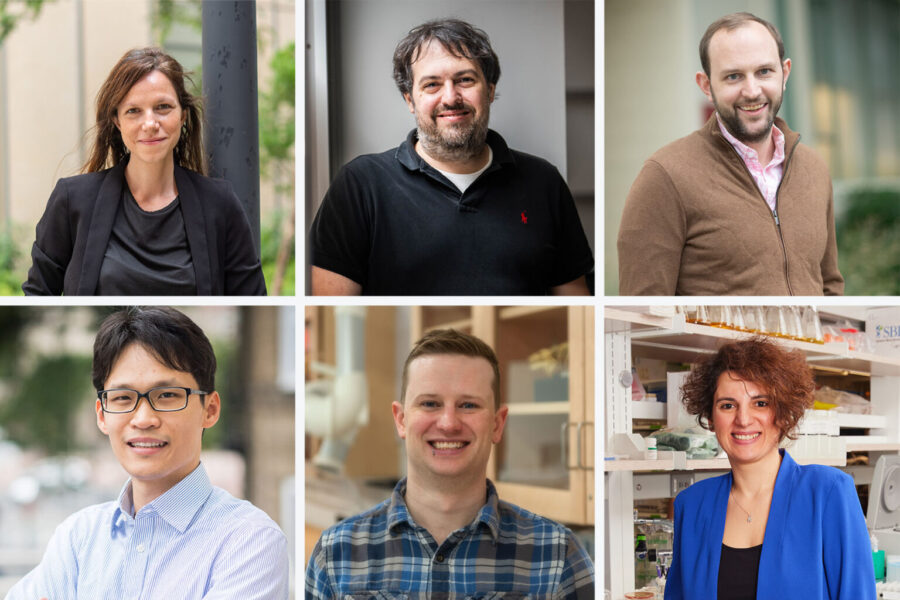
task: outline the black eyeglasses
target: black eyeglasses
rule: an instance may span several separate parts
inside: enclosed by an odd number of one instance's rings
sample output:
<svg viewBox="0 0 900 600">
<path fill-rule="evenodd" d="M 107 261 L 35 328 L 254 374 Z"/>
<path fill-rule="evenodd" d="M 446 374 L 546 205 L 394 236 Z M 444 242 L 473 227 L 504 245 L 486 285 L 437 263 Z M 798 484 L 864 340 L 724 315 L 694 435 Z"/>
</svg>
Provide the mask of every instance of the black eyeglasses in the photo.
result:
<svg viewBox="0 0 900 600">
<path fill-rule="evenodd" d="M 146 398 L 152 409 L 158 412 L 173 412 L 182 410 L 186 408 L 190 394 L 206 395 L 210 392 L 184 387 L 167 387 L 155 387 L 142 394 L 134 389 L 121 388 L 98 391 L 98 397 L 101 403 L 102 410 L 107 413 L 127 413 L 135 410 L 141 398 Z"/>
</svg>

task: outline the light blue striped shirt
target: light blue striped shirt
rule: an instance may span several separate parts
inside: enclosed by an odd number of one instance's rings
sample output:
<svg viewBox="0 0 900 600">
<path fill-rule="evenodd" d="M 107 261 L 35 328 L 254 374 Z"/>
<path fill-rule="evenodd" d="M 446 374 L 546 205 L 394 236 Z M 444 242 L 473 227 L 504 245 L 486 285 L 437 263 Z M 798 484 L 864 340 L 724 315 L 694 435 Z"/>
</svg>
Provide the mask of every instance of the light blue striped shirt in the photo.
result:
<svg viewBox="0 0 900 600">
<path fill-rule="evenodd" d="M 134 518 L 130 479 L 116 501 L 88 507 L 69 517 L 55 530 L 41 563 L 10 590 L 5 600 L 37 600 L 44 597 L 54 600 L 190 600 L 195 599 L 216 600 L 285 600 L 289 597 L 288 550 L 286 538 L 277 525 L 262 511 L 246 501 L 236 499 L 225 491 L 212 486 L 202 465 L 165 493 L 142 508 Z"/>
</svg>

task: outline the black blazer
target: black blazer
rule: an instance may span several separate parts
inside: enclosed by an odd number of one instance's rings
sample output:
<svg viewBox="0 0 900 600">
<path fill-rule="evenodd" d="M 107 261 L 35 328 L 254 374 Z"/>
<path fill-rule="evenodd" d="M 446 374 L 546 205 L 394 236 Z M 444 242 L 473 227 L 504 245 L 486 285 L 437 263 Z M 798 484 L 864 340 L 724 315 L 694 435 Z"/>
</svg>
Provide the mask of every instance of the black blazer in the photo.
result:
<svg viewBox="0 0 900 600">
<path fill-rule="evenodd" d="M 26 295 L 95 295 L 101 267 L 113 225 L 123 197 L 125 181 L 123 162 L 107 170 L 60 179 L 51 195 L 44 213 L 36 228 L 36 238 L 32 250 L 32 264 L 22 288 Z M 198 295 L 266 295 L 266 287 L 247 217 L 240 202 L 227 181 L 209 178 L 176 165 L 174 173 L 186 229 L 188 244 L 194 267 Z"/>
</svg>

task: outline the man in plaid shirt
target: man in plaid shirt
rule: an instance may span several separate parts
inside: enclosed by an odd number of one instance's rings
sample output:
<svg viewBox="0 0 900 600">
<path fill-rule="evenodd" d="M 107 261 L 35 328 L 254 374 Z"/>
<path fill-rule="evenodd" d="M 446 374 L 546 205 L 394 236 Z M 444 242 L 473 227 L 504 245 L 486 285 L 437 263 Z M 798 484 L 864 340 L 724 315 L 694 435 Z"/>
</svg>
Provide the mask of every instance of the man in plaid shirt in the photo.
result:
<svg viewBox="0 0 900 600">
<path fill-rule="evenodd" d="M 400 402 L 393 402 L 392 411 L 399 436 L 406 441 L 407 477 L 398 483 L 390 498 L 370 510 L 335 525 L 323 533 L 312 554 L 306 573 L 306 597 L 315 599 L 350 598 L 460 599 L 474 597 L 593 599 L 594 575 L 591 559 L 572 532 L 560 524 L 500 500 L 492 483 L 485 476 L 492 446 L 500 441 L 509 408 L 499 405 L 499 369 L 494 351 L 478 338 L 452 330 L 431 331 L 415 344 L 404 365 Z"/>
</svg>

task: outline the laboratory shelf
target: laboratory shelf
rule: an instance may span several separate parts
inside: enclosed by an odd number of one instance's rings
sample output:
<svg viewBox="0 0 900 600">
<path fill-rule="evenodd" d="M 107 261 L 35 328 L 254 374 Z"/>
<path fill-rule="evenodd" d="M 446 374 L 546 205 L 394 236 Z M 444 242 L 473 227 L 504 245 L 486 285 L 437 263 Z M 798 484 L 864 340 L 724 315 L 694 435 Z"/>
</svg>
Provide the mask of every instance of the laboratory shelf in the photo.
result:
<svg viewBox="0 0 900 600">
<path fill-rule="evenodd" d="M 847 444 L 847 452 L 859 452 L 868 451 L 873 452 L 880 451 L 895 452 L 900 451 L 900 443 L 884 442 L 852 442 Z"/>
<path fill-rule="evenodd" d="M 636 402 L 633 401 L 631 405 L 632 414 L 632 418 L 637 419 L 642 419 L 665 420 L 667 404 L 663 402 L 640 401 Z"/>
<path fill-rule="evenodd" d="M 844 413 L 838 412 L 836 417 L 839 427 L 844 428 L 875 429 L 885 428 L 887 425 L 887 419 L 884 415 L 864 414 Z"/>
<path fill-rule="evenodd" d="M 628 324 L 632 343 L 636 356 L 666 360 L 670 362 L 695 362 L 699 357 L 715 352 L 723 342 L 753 337 L 753 334 L 734 330 L 685 322 L 683 315 L 663 316 L 647 314 L 623 307 L 607 307 L 604 312 L 608 331 L 615 330 L 609 321 L 615 321 Z M 851 350 L 847 342 L 835 342 L 819 344 L 782 338 L 772 337 L 773 341 L 790 349 L 796 349 L 804 352 L 811 366 L 842 372 L 881 376 L 900 376 L 900 357 L 892 357 Z"/>
</svg>

